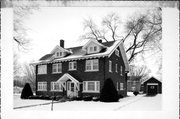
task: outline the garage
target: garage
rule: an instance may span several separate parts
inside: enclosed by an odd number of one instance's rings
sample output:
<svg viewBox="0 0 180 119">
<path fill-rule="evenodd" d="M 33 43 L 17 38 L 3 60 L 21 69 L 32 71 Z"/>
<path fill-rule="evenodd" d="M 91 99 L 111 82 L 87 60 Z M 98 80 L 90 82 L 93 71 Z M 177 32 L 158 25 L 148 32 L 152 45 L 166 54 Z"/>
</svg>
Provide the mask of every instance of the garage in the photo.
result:
<svg viewBox="0 0 180 119">
<path fill-rule="evenodd" d="M 143 82 L 141 87 L 143 87 L 143 89 L 142 89 L 144 93 L 146 93 L 148 95 L 155 95 L 161 93 L 162 93 L 162 85 L 161 81 L 153 77 L 152 77 L 147 80 Z"/>
</svg>

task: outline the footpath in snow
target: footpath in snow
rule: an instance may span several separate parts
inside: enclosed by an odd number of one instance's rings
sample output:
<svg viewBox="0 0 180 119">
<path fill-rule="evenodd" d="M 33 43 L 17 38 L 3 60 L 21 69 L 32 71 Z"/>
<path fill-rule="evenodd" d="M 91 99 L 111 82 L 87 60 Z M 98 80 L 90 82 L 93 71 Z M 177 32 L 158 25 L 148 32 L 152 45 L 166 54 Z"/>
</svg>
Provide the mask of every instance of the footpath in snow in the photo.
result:
<svg viewBox="0 0 180 119">
<path fill-rule="evenodd" d="M 70 101 L 64 102 L 54 103 L 53 108 L 53 110 L 64 111 L 110 111 L 129 110 L 160 110 L 161 108 L 161 96 L 160 94 L 153 97 L 148 97 L 143 94 L 144 95 L 141 95 L 135 96 L 130 93 L 128 93 L 129 96 L 125 98 L 120 99 L 119 102 L 107 103 L 102 102 L 86 101 Z M 14 98 L 14 109 L 21 110 L 51 110 L 51 101 L 43 100 L 22 100 L 16 96 Z M 23 106 L 24 106 L 27 108 L 16 108 Z M 35 106 L 29 106 L 31 105 L 37 105 Z M 47 105 L 42 105 L 45 104 Z M 47 103 L 49 104 L 46 104 Z M 27 106 L 29 107 L 26 107 Z"/>
</svg>

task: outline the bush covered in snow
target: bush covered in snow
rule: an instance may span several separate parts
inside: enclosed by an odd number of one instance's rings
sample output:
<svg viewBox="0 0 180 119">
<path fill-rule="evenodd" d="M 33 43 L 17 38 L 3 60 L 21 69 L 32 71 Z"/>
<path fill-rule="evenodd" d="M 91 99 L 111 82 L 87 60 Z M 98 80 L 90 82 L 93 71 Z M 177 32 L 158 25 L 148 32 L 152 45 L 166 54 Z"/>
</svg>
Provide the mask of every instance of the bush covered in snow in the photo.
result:
<svg viewBox="0 0 180 119">
<path fill-rule="evenodd" d="M 118 102 L 119 96 L 118 98 L 118 93 L 115 87 L 111 78 L 109 78 L 105 80 L 103 87 L 100 94 L 100 101 L 105 102 Z"/>
<path fill-rule="evenodd" d="M 91 96 L 84 96 L 83 99 L 85 101 L 92 101 L 93 97 Z"/>
<path fill-rule="evenodd" d="M 22 91 L 21 95 L 21 99 L 28 99 L 30 97 L 28 96 L 33 96 L 33 93 L 29 84 L 30 83 L 26 83 Z"/>
</svg>

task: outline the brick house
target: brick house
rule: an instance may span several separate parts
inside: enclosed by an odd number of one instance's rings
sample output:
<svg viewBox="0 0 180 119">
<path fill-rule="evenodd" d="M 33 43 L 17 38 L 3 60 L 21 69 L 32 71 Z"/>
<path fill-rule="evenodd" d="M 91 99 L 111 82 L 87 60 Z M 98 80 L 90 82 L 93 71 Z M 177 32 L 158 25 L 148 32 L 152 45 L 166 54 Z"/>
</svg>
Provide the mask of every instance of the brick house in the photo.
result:
<svg viewBox="0 0 180 119">
<path fill-rule="evenodd" d="M 68 48 L 64 48 L 64 40 L 60 40 L 60 45 L 57 45 L 50 53 L 45 55 L 38 61 L 33 63 L 36 69 L 36 95 L 58 95 L 71 97 L 78 96 L 99 96 L 105 80 L 108 78 L 111 78 L 119 94 L 126 96 L 127 94 L 127 74 L 129 70 L 129 66 L 124 48 L 123 44 L 121 40 L 106 42 L 98 41 L 94 40 L 90 40 L 83 46 Z"/>
</svg>

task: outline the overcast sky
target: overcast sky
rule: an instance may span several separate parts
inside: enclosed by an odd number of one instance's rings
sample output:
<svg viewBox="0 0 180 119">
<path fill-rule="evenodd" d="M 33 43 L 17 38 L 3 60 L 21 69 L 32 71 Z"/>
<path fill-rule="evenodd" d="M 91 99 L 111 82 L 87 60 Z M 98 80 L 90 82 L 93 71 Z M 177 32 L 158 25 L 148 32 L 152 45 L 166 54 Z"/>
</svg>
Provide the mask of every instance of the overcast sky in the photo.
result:
<svg viewBox="0 0 180 119">
<path fill-rule="evenodd" d="M 20 62 L 28 62 L 33 60 L 37 60 L 44 55 L 51 52 L 52 49 L 57 45 L 59 45 L 59 40 L 64 38 L 65 42 L 65 47 L 72 47 L 82 45 L 86 43 L 88 41 L 78 41 L 79 37 L 85 33 L 83 30 L 83 23 L 84 19 L 92 18 L 95 22 L 96 23 L 100 25 L 101 21 L 102 18 L 108 14 L 113 12 L 117 13 L 120 17 L 122 22 L 122 27 L 123 29 L 123 24 L 128 18 L 136 13 L 142 12 L 146 10 L 147 10 L 147 8 L 133 7 L 40 7 L 40 9 L 36 11 L 34 11 L 24 23 L 25 27 L 30 30 L 27 30 L 28 36 L 31 40 L 32 39 L 30 48 L 29 52 L 23 53 L 21 53 L 20 60 Z M 154 65 L 151 58 L 151 62 L 146 62 L 149 68 L 156 72 L 157 66 L 156 68 L 152 65 Z M 141 65 L 145 62 L 140 62 Z"/>
</svg>

